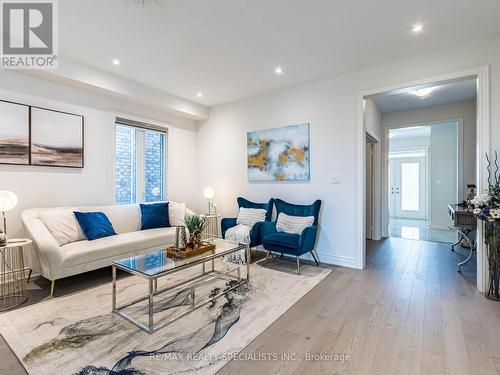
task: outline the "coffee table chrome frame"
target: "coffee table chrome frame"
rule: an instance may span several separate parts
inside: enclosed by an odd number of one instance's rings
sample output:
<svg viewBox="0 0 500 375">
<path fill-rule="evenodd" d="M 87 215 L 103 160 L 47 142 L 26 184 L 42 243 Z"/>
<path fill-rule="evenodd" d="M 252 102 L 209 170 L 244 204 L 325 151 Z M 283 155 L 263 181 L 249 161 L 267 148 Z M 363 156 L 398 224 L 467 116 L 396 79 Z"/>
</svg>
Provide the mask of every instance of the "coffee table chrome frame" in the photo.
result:
<svg viewBox="0 0 500 375">
<path fill-rule="evenodd" d="M 113 262 L 112 267 L 112 312 L 118 315 L 139 328 L 151 334 L 196 310 L 239 287 L 244 283 L 248 282 L 250 278 L 250 271 L 251 255 L 249 245 L 241 244 L 236 247 L 225 251 L 216 253 L 212 250 L 212 254 L 195 260 L 173 269 L 165 271 L 156 275 L 148 275 Z M 190 286 L 191 304 L 189 309 L 155 326 L 153 309 L 154 305 L 154 296 L 194 281 L 199 279 L 199 281 Z M 117 306 L 116 279 L 116 270 L 117 268 L 136 276 L 144 278 L 148 280 L 148 295 L 128 302 L 123 305 Z M 239 282 L 227 289 L 198 303 L 195 300 L 195 290 L 197 286 L 217 278 L 230 278 Z M 215 259 L 221 258 L 227 255 L 240 250 L 245 250 L 246 258 L 246 278 L 241 278 L 241 267 L 238 266 L 222 272 L 215 270 Z M 162 277 L 202 264 L 202 273 L 193 277 L 171 286 L 158 290 L 157 284 L 157 280 Z M 120 310 L 147 299 L 148 301 L 148 324 L 141 323 L 128 314 Z M 204 263 L 211 262 L 211 269 L 207 271 Z M 237 272 L 235 276 L 231 275 L 233 272 Z"/>
</svg>

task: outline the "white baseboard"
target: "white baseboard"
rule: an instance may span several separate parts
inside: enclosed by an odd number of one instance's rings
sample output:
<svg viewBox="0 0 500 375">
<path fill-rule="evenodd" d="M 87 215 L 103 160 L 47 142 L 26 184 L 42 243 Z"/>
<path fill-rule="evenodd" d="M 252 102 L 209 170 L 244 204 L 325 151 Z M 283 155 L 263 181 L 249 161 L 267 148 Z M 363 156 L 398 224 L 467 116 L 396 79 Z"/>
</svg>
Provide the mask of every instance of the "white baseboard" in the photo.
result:
<svg viewBox="0 0 500 375">
<path fill-rule="evenodd" d="M 351 268 L 358 268 L 356 265 L 356 259 L 354 258 L 336 255 L 326 254 L 319 251 L 316 251 L 317 254 L 321 263 Z M 300 257 L 311 261 L 315 261 L 314 260 L 311 255 L 311 254 L 307 253 Z M 260 251 L 267 252 L 262 246 L 258 246 L 253 248 L 254 249 Z"/>
<path fill-rule="evenodd" d="M 353 268 L 357 268 L 356 262 L 355 258 L 338 255 L 326 254 L 319 251 L 317 251 L 317 252 L 320 262 L 339 266 Z"/>
</svg>

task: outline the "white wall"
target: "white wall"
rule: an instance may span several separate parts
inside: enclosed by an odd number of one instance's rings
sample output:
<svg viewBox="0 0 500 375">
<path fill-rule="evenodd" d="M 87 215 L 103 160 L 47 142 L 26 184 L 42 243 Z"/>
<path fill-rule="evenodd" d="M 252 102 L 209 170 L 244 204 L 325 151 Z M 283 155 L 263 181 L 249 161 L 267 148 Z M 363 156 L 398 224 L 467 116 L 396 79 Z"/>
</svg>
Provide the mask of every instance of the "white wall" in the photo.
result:
<svg viewBox="0 0 500 375">
<path fill-rule="evenodd" d="M 437 51 L 431 53 L 305 84 L 300 86 L 212 108 L 208 120 L 200 125 L 198 167 L 201 186 L 213 185 L 217 192 L 220 210 L 224 215 L 234 215 L 236 211 L 236 196 L 243 195 L 250 199 L 264 201 L 273 196 L 299 203 L 308 203 L 318 198 L 323 200 L 320 222 L 321 229 L 317 249 L 323 261 L 344 265 L 361 267 L 361 261 L 358 257 L 362 243 L 356 236 L 357 203 L 356 198 L 355 173 L 357 169 L 355 135 L 357 96 L 362 92 L 489 64 L 491 69 L 491 103 L 500 103 L 500 37 Z M 311 136 L 311 182 L 299 184 L 288 183 L 254 184 L 248 183 L 246 173 L 246 132 L 309 121 Z M 493 145 L 500 149 L 500 127 L 494 125 L 500 123 L 500 106 L 493 105 L 491 111 Z M 331 184 L 333 174 L 341 175 L 344 183 L 337 185 Z"/>
<path fill-rule="evenodd" d="M 457 149 L 458 129 L 457 124 L 441 124 L 439 125 L 431 126 L 431 144 L 430 167 L 430 181 L 429 185 L 430 191 L 430 217 L 431 227 L 439 229 L 448 229 L 452 224 L 448 216 L 447 207 L 448 204 L 457 202 Z"/>
<path fill-rule="evenodd" d="M 382 124 L 383 128 L 405 125 L 411 125 L 415 124 L 444 122 L 451 120 L 461 119 L 463 124 L 463 151 L 464 172 L 463 179 L 464 189 L 466 184 L 475 183 L 476 179 L 476 101 L 466 101 L 405 111 L 382 113 Z M 495 133 L 495 128 L 493 125 L 493 130 Z M 497 130 L 496 134 L 500 136 Z M 500 147 L 500 142 L 497 143 Z"/>
<path fill-rule="evenodd" d="M 431 143 L 430 134 L 429 136 L 401 138 L 396 137 L 389 140 L 389 152 L 407 149 L 411 149 L 420 148 L 425 149 L 430 147 Z"/>
<path fill-rule="evenodd" d="M 85 169 L 0 165 L 0 190 L 10 190 L 18 194 L 19 202 L 17 208 L 8 213 L 8 232 L 11 237 L 24 237 L 20 215 L 24 209 L 38 207 L 67 206 L 113 204 L 113 169 L 114 117 L 110 111 L 123 113 L 169 123 L 168 138 L 168 192 L 169 199 L 184 201 L 195 210 L 197 189 L 193 182 L 196 169 L 196 124 L 192 121 L 176 117 L 169 114 L 153 111 L 99 95 L 51 83 L 34 78 L 3 71 L 0 75 L 0 99 L 8 100 L 81 114 L 85 116 Z"/>
<path fill-rule="evenodd" d="M 378 141 L 382 140 L 382 114 L 379 109 L 374 100 L 370 98 L 364 99 L 364 109 L 365 115 L 364 113 L 365 130 L 373 137 Z"/>
</svg>

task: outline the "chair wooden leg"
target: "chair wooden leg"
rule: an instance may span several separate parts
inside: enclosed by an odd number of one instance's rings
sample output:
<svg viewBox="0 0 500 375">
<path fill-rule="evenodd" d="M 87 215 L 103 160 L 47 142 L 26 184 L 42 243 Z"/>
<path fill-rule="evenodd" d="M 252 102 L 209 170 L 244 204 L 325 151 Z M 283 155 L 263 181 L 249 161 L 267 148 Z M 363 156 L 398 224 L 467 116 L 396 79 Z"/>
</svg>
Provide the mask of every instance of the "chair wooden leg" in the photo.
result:
<svg viewBox="0 0 500 375">
<path fill-rule="evenodd" d="M 318 259 L 316 254 L 315 254 L 314 250 L 311 250 L 310 252 L 312 256 L 313 257 L 315 262 L 318 267 L 319 265 L 319 259 Z"/>
<path fill-rule="evenodd" d="M 272 252 L 270 251 L 269 250 L 266 256 L 264 261 L 263 266 L 266 266 L 267 262 L 272 256 Z"/>
<path fill-rule="evenodd" d="M 49 297 L 51 300 L 54 296 L 55 282 L 55 281 L 56 280 L 52 280 L 51 283 L 50 289 L 50 293 Z"/>
<path fill-rule="evenodd" d="M 297 255 L 296 259 L 297 267 L 297 274 L 298 274 L 302 273 L 300 271 L 300 259 Z"/>
</svg>

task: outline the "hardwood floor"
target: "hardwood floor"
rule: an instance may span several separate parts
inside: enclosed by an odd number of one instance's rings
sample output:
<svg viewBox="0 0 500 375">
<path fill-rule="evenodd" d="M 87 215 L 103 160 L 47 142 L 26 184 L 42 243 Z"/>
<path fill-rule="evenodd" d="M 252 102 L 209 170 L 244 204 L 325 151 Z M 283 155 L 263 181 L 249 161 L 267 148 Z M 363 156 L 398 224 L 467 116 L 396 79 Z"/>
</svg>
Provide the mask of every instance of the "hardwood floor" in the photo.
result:
<svg viewBox="0 0 500 375">
<path fill-rule="evenodd" d="M 462 275 L 456 272 L 456 264 L 461 256 L 450 251 L 448 244 L 424 242 L 394 238 L 383 241 L 368 241 L 367 269 L 363 271 L 339 268 L 303 298 L 278 320 L 242 351 L 242 359 L 246 355 L 257 357 L 259 353 L 296 353 L 296 357 L 304 357 L 306 353 L 345 354 L 345 361 L 331 360 L 309 361 L 305 360 L 259 361 L 232 360 L 218 374 L 426 374 L 500 374 L 500 304 L 486 299 L 475 289 L 475 263 L 464 266 Z"/>
<path fill-rule="evenodd" d="M 500 304 L 486 299 L 475 289 L 475 263 L 464 266 L 462 275 L 456 272 L 456 264 L 466 252 L 452 253 L 446 244 L 392 238 L 382 241 L 367 241 L 367 269 L 362 271 L 337 267 L 331 274 L 243 350 L 237 360 L 232 360 L 218 374 L 424 374 L 500 374 Z M 58 296 L 109 281 L 109 270 L 101 271 L 61 281 L 57 289 Z M 23 370 L 5 344 L 0 339 L 0 374 L 24 374 Z M 42 280 L 31 286 L 31 304 L 46 296 L 48 286 Z M 328 360 L 305 360 L 306 353 L 333 356 Z M 288 356 L 284 361 L 281 355 Z"/>
</svg>

